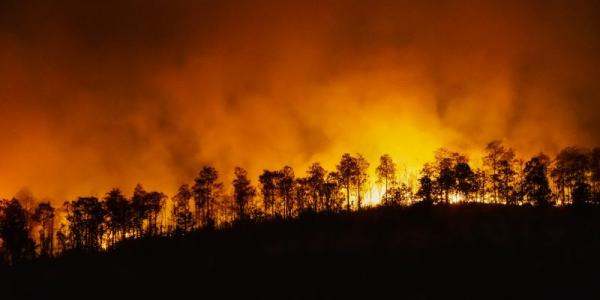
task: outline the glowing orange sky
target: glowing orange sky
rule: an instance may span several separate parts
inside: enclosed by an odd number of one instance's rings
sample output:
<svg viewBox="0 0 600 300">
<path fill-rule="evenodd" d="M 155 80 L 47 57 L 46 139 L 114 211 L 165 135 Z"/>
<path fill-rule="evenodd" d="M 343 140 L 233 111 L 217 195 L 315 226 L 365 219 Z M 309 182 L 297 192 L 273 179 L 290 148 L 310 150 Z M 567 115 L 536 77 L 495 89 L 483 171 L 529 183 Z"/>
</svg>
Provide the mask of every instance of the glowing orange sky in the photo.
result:
<svg viewBox="0 0 600 300">
<path fill-rule="evenodd" d="M 374 166 L 380 153 L 390 153 L 399 163 L 413 168 L 430 159 L 435 148 L 444 146 L 473 155 L 491 139 L 506 139 L 525 156 L 541 150 L 551 153 L 569 144 L 594 145 L 600 141 L 599 98 L 600 8 L 596 1 L 425 1 L 294 1 L 97 1 L 59 1 L 26 3 L 11 0 L 0 3 L 0 141 L 0 197 L 10 197 L 25 187 L 37 197 L 62 200 L 85 194 L 101 195 L 115 185 L 130 191 L 136 182 L 171 193 L 179 183 L 189 182 L 203 163 L 213 163 L 228 180 L 235 164 L 248 168 L 255 184 L 259 170 L 291 164 L 300 175 L 311 161 L 319 161 L 331 170 L 343 152 L 362 152 Z"/>
</svg>

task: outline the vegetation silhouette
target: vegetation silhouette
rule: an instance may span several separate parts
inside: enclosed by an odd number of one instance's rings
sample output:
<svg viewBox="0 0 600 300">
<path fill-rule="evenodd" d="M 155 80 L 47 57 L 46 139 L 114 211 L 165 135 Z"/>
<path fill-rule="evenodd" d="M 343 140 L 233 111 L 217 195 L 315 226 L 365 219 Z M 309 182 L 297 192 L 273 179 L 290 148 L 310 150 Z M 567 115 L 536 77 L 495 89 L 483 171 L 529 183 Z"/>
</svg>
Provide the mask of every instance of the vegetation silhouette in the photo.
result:
<svg viewBox="0 0 600 300">
<path fill-rule="evenodd" d="M 436 150 L 433 162 L 425 164 L 414 182 L 398 180 L 396 162 L 387 154 L 382 155 L 374 173 L 383 190 L 380 205 L 371 208 L 364 203 L 369 164 L 362 155 L 343 154 L 334 171 L 329 172 L 319 163 L 311 164 L 303 177 L 289 167 L 261 172 L 256 188 L 245 169 L 236 166 L 230 194 L 213 166 L 203 166 L 191 185 L 183 184 L 171 198 L 158 191 L 146 191 L 139 183 L 129 198 L 116 188 L 108 191 L 104 197 L 80 197 L 56 208 L 48 201 L 24 208 L 17 199 L 0 201 L 0 284 L 6 298 L 74 297 L 96 298 L 157 297 L 181 297 L 201 293 L 206 297 L 229 297 L 237 294 L 251 298 L 330 298 L 395 295 L 411 298 L 433 298 L 464 295 L 468 298 L 516 297 L 509 291 L 524 290 L 517 297 L 571 297 L 594 292 L 591 273 L 600 265 L 600 149 L 565 148 L 553 159 L 542 153 L 525 160 L 518 158 L 515 151 L 497 140 L 486 145 L 481 168 L 473 168 L 465 155 L 445 149 Z M 560 280 L 563 285 L 547 286 L 553 280 Z M 498 284 L 516 288 L 497 290 Z M 544 290 L 537 289 L 535 284 L 544 284 Z"/>
</svg>

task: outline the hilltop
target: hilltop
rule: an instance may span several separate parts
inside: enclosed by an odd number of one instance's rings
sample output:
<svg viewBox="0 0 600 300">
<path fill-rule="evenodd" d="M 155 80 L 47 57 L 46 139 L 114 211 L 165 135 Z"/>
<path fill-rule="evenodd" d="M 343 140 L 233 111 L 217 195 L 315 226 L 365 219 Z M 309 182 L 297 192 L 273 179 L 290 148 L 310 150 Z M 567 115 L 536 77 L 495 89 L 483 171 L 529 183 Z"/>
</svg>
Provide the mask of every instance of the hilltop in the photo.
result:
<svg viewBox="0 0 600 300">
<path fill-rule="evenodd" d="M 295 220 L 274 220 L 263 223 L 237 224 L 226 229 L 198 231 L 181 236 L 125 240 L 114 249 L 101 253 L 69 253 L 57 258 L 32 262 L 5 273 L 3 293 L 11 298 L 74 297 L 89 299 L 144 298 L 231 298 L 238 295 L 248 298 L 328 298 L 385 297 L 419 299 L 446 297 L 476 298 L 533 296 L 538 297 L 572 296 L 595 291 L 594 279 L 586 275 L 598 273 L 600 258 L 600 209 L 547 208 L 482 205 L 470 205 L 397 208 L 383 207 L 342 214 L 306 214 Z"/>
</svg>

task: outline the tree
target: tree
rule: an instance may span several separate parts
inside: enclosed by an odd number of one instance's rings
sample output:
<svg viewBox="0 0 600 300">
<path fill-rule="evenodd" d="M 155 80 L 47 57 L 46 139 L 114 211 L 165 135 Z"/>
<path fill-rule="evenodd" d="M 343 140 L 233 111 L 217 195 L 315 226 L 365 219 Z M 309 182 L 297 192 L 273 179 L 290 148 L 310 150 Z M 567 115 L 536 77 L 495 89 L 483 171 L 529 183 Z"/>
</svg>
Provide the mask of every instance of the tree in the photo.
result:
<svg viewBox="0 0 600 300">
<path fill-rule="evenodd" d="M 571 193 L 571 197 L 573 202 L 573 205 L 579 207 L 587 205 L 589 203 L 591 196 L 591 188 L 589 184 L 587 182 L 579 181 L 580 182 L 576 182 Z"/>
<path fill-rule="evenodd" d="M 412 190 L 406 183 L 402 183 L 398 186 L 392 187 L 387 190 L 382 199 L 382 204 L 385 205 L 397 206 L 403 203 L 408 201 L 412 196 Z"/>
<path fill-rule="evenodd" d="M 32 220 L 40 226 L 39 234 L 40 256 L 44 257 L 48 257 L 52 256 L 53 252 L 54 226 L 54 216 L 55 210 L 49 202 L 43 202 L 38 204 L 32 216 Z"/>
<path fill-rule="evenodd" d="M 456 182 L 457 180 L 455 172 L 455 166 L 460 163 L 466 164 L 467 160 L 465 156 L 456 152 L 452 152 L 443 148 L 436 150 L 435 157 L 436 162 L 433 168 L 433 172 L 437 173 L 437 177 L 435 180 L 435 186 L 439 189 L 439 193 L 446 203 L 449 203 L 449 197 L 456 189 Z"/>
<path fill-rule="evenodd" d="M 449 196 L 451 192 L 455 185 L 455 180 L 453 168 L 449 166 L 443 166 L 440 170 L 439 174 L 437 178 L 436 183 L 440 190 L 444 200 L 448 204 L 449 202 Z"/>
<path fill-rule="evenodd" d="M 589 160 L 590 176 L 592 199 L 593 203 L 600 203 L 600 147 L 596 147 L 591 150 Z"/>
<path fill-rule="evenodd" d="M 306 201 L 310 193 L 309 181 L 308 178 L 296 178 L 294 182 L 294 196 L 296 205 L 297 213 L 299 214 L 307 209 Z"/>
<path fill-rule="evenodd" d="M 336 172 L 330 172 L 327 176 L 324 183 L 323 190 L 324 199 L 325 205 L 325 209 L 330 212 L 338 207 L 343 205 L 343 199 L 340 195 L 339 174 Z"/>
<path fill-rule="evenodd" d="M 214 214 L 213 209 L 214 205 L 221 193 L 223 187 L 222 183 L 217 182 L 218 177 L 218 173 L 214 167 L 208 166 L 204 166 L 201 170 L 195 180 L 195 184 L 192 188 L 195 202 L 196 212 L 196 222 L 205 226 L 212 227 L 214 224 Z"/>
<path fill-rule="evenodd" d="M 310 195 L 312 199 L 312 209 L 316 212 L 320 210 L 322 205 L 324 194 L 325 177 L 326 173 L 325 169 L 317 162 L 312 164 L 309 168 L 307 172 L 307 185 Z"/>
<path fill-rule="evenodd" d="M 14 199 L 10 201 L 2 200 L 3 204 L 1 205 L 2 209 L 0 212 L 0 237 L 3 241 L 2 246 L 7 254 L 6 258 L 9 265 L 15 265 L 26 260 L 32 259 L 34 256 L 34 241 L 30 238 L 28 224 L 28 216 L 27 212 L 20 204 L 18 200 Z"/>
<path fill-rule="evenodd" d="M 111 245 L 115 245 L 116 241 L 124 238 L 129 226 L 128 223 L 131 218 L 131 208 L 127 199 L 118 188 L 114 188 L 105 195 L 104 200 L 104 204 L 107 216 L 107 224 L 110 236 Z"/>
<path fill-rule="evenodd" d="M 357 154 L 355 159 L 356 161 L 357 171 L 354 178 L 354 185 L 357 190 L 357 209 L 361 210 L 362 206 L 362 187 L 367 183 L 368 177 L 367 171 L 369 164 L 365 158 L 361 154 Z"/>
<path fill-rule="evenodd" d="M 288 166 L 284 166 L 282 170 L 278 172 L 277 177 L 277 187 L 280 196 L 283 200 L 284 213 L 284 217 L 289 217 L 292 215 L 293 203 L 293 199 L 295 176 L 292 167 Z"/>
<path fill-rule="evenodd" d="M 61 223 L 59 228 L 56 233 L 57 240 L 58 242 L 59 252 L 61 253 L 71 248 L 70 240 L 67 227 L 65 223 Z"/>
<path fill-rule="evenodd" d="M 194 221 L 190 210 L 189 203 L 192 197 L 192 192 L 187 184 L 182 184 L 179 188 L 177 193 L 173 197 L 173 207 L 172 216 L 175 222 L 175 229 L 176 233 L 180 233 L 189 231 L 193 227 Z"/>
<path fill-rule="evenodd" d="M 269 213 L 273 216 L 275 215 L 276 197 L 277 186 L 278 172 L 275 171 L 263 170 L 263 173 L 259 177 L 259 181 L 261 185 L 261 193 L 263 197 L 263 206 L 265 213 Z"/>
<path fill-rule="evenodd" d="M 514 169 L 514 164 L 515 160 L 511 159 L 503 159 L 498 162 L 497 173 L 492 179 L 496 181 L 496 187 L 498 195 L 508 204 L 514 204 L 516 199 L 515 194 L 515 184 L 517 172 Z"/>
<path fill-rule="evenodd" d="M 380 157 L 380 165 L 376 168 L 377 178 L 378 178 L 377 182 L 381 184 L 382 182 L 384 185 L 384 194 L 383 201 L 388 203 L 388 184 L 394 183 L 396 174 L 396 165 L 388 154 L 385 154 Z"/>
<path fill-rule="evenodd" d="M 524 177 L 522 185 L 522 189 L 526 199 L 534 203 L 539 206 L 545 206 L 549 204 L 551 192 L 547 177 L 547 170 L 550 162 L 548 157 L 545 154 L 541 153 L 535 156 L 525 163 L 524 172 Z"/>
<path fill-rule="evenodd" d="M 513 179 L 513 190 L 510 199 L 511 203 L 521 203 L 524 199 L 525 195 L 523 190 L 524 172 L 524 161 L 519 158 L 515 158 L 513 166 L 515 175 Z"/>
<path fill-rule="evenodd" d="M 464 162 L 458 162 L 454 167 L 454 175 L 456 179 L 456 188 L 459 193 L 464 197 L 464 201 L 470 201 L 471 195 L 477 191 L 477 181 L 476 174 L 473 172 L 468 163 Z"/>
<path fill-rule="evenodd" d="M 589 168 L 590 170 L 589 157 L 585 150 L 573 147 L 568 147 L 559 152 L 554 161 L 554 165 L 551 172 L 551 176 L 555 184 L 561 204 L 565 204 L 572 200 L 570 197 L 575 184 L 587 181 L 587 175 Z"/>
<path fill-rule="evenodd" d="M 149 208 L 146 201 L 148 192 L 139 184 L 137 184 L 134 189 L 132 197 L 132 201 L 131 205 L 132 211 L 132 218 L 131 222 L 134 233 L 134 235 L 138 237 L 142 235 L 143 229 L 144 221 L 148 219 L 149 213 Z"/>
<path fill-rule="evenodd" d="M 349 212 L 351 208 L 350 199 L 350 190 L 355 179 L 358 175 L 359 170 L 357 160 L 347 153 L 343 154 L 339 164 L 337 166 L 337 174 L 339 175 L 339 179 L 340 185 L 345 189 L 347 202 L 346 207 Z"/>
<path fill-rule="evenodd" d="M 151 236 L 159 234 L 162 230 L 162 225 L 158 227 L 158 218 L 164 204 L 166 197 L 163 193 L 157 191 L 153 191 L 146 194 L 144 200 L 144 205 L 147 210 L 147 227 L 146 234 Z"/>
<path fill-rule="evenodd" d="M 489 143 L 488 144 L 485 149 L 486 154 L 483 159 L 483 163 L 487 170 L 487 173 L 491 176 L 489 181 L 491 185 L 490 189 L 492 193 L 492 198 L 494 203 L 498 203 L 500 198 L 503 197 L 505 201 L 507 201 L 511 192 L 512 183 L 515 173 L 513 170 L 514 158 L 515 158 L 514 151 L 510 148 L 505 148 L 501 141 L 496 140 Z"/>
<path fill-rule="evenodd" d="M 433 203 L 433 182 L 428 174 L 423 174 L 419 179 L 419 189 L 417 192 L 417 196 L 422 199 L 422 201 L 429 204 Z"/>
<path fill-rule="evenodd" d="M 161 231 L 162 226 L 158 227 L 158 221 L 160 213 L 164 205 L 166 197 L 163 193 L 157 191 L 147 192 L 139 183 L 134 189 L 131 203 L 132 213 L 132 226 L 134 229 L 134 234 L 139 237 L 143 234 L 154 235 Z"/>
<path fill-rule="evenodd" d="M 475 172 L 475 186 L 474 188 L 476 192 L 476 201 L 483 202 L 485 202 L 486 198 L 487 175 L 485 171 L 481 169 L 477 169 Z"/>
<path fill-rule="evenodd" d="M 101 249 L 103 237 L 105 230 L 105 211 L 101 202 L 95 197 L 79 197 L 78 199 L 69 203 L 67 219 L 69 222 L 69 229 L 72 242 L 72 246 L 76 249 L 86 251 L 97 251 Z"/>
<path fill-rule="evenodd" d="M 234 200 L 236 207 L 237 220 L 246 220 L 248 216 L 247 212 L 249 204 L 256 193 L 256 190 L 251 185 L 251 183 L 247 176 L 247 171 L 239 167 L 235 167 L 234 174 L 235 178 L 232 183 L 234 188 Z"/>
<path fill-rule="evenodd" d="M 369 164 L 364 157 L 360 154 L 354 157 L 347 153 L 345 153 L 337 166 L 337 169 L 339 176 L 340 185 L 346 190 L 347 210 L 351 209 L 350 197 L 351 193 L 350 190 L 352 187 L 356 188 L 356 198 L 357 208 L 360 209 L 362 204 L 362 189 L 368 178 L 367 170 L 369 166 Z"/>
</svg>

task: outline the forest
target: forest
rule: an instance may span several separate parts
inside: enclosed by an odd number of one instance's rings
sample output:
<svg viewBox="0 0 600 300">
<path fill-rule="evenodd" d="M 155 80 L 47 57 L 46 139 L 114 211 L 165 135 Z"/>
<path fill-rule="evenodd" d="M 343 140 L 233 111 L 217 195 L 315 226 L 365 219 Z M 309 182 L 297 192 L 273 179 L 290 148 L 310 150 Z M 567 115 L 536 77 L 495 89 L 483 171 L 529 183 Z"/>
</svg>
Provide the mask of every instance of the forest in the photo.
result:
<svg viewBox="0 0 600 300">
<path fill-rule="evenodd" d="M 370 163 L 360 154 L 353 155 L 346 153 L 341 158 L 334 171 L 327 171 L 318 163 L 312 164 L 303 176 L 298 176 L 291 167 L 285 166 L 279 170 L 264 170 L 258 179 L 258 185 L 254 185 L 243 168 L 235 167 L 230 196 L 214 167 L 204 165 L 192 183 L 181 185 L 176 194 L 170 197 L 159 191 L 146 191 L 139 183 L 129 198 L 116 188 L 108 191 L 103 198 L 83 197 L 64 202 L 63 207 L 55 208 L 49 201 L 24 206 L 19 199 L 0 200 L 0 223 L 1 253 L 4 265 L 11 266 L 40 257 L 54 257 L 70 251 L 107 251 L 124 240 L 156 236 L 178 236 L 202 229 L 226 228 L 240 222 L 261 222 L 266 220 L 295 218 L 304 213 L 332 213 L 358 211 L 364 208 L 363 201 Z M 379 206 L 406 206 L 418 203 L 443 204 L 477 203 L 522 206 L 586 206 L 600 204 L 600 148 L 588 149 L 572 147 L 565 148 L 552 159 L 541 153 L 525 161 L 515 156 L 515 151 L 496 140 L 486 145 L 482 169 L 471 168 L 467 156 L 444 149 L 436 150 L 434 161 L 423 166 L 415 191 L 409 183 L 398 181 L 396 164 L 389 155 L 382 155 L 375 169 L 378 183 L 382 185 L 384 191 Z"/>
<path fill-rule="evenodd" d="M 314 276 L 316 286 L 299 291 L 298 298 L 331 298 L 338 294 L 323 294 L 324 282 L 374 286 L 382 285 L 380 292 L 386 294 L 394 282 L 382 275 L 404 270 L 392 277 L 401 276 L 412 287 L 405 291 L 410 298 L 428 298 L 437 296 L 421 289 L 430 276 L 446 276 L 455 283 L 451 270 L 463 269 L 470 273 L 464 280 L 482 280 L 476 274 L 488 274 L 493 282 L 505 276 L 521 280 L 553 281 L 560 270 L 570 273 L 575 266 L 596 264 L 600 241 L 600 148 L 591 149 L 566 147 L 552 159 L 541 153 L 525 161 L 517 157 L 514 150 L 497 140 L 486 145 L 482 168 L 471 168 L 467 156 L 444 149 L 436 150 L 433 161 L 423 166 L 414 189 L 410 183 L 398 181 L 397 164 L 387 155 L 382 155 L 375 169 L 377 181 L 385 191 L 378 206 L 367 206 L 363 203 L 370 164 L 362 155 L 343 154 L 334 171 L 327 171 L 318 163 L 313 163 L 303 176 L 298 176 L 289 165 L 279 170 L 263 170 L 255 186 L 243 168 L 235 168 L 230 194 L 213 166 L 203 166 L 192 183 L 182 185 L 171 198 L 159 191 L 148 191 L 138 184 L 129 198 L 119 189 L 112 189 L 102 198 L 80 197 L 55 208 L 49 201 L 26 205 L 18 199 L 0 201 L 0 228 L 2 263 L 0 275 L 5 276 L 4 289 L 17 298 L 23 292 L 32 297 L 63 294 L 61 281 L 78 283 L 71 291 L 87 292 L 95 286 L 78 276 L 84 274 L 99 283 L 122 272 L 133 277 L 119 278 L 105 285 L 115 288 L 130 281 L 145 285 L 157 280 L 153 272 L 177 274 L 175 278 L 163 278 L 167 285 L 180 289 L 164 296 L 191 294 L 197 276 L 208 295 L 219 295 L 231 282 L 250 289 L 269 280 L 274 284 L 265 297 L 276 297 L 290 283 L 273 274 L 287 274 L 291 280 Z M 468 290 L 474 297 L 487 285 L 485 279 L 478 288 Z M 344 278 L 344 273 L 357 275 L 371 273 L 373 277 Z M 40 289 L 25 291 L 22 286 L 34 282 Z M 246 278 L 245 272 L 254 272 L 266 278 Z M 446 290 L 459 294 L 465 292 L 453 285 Z M 97 298 L 115 296 L 97 290 Z M 524 269 L 516 273 L 512 268 L 517 266 Z M 200 270 L 187 270 L 187 264 Z M 549 295 L 561 291 L 547 290 Z M 485 271 L 478 262 L 485 262 Z M 518 279 L 530 273 L 531 277 Z"/>
</svg>

